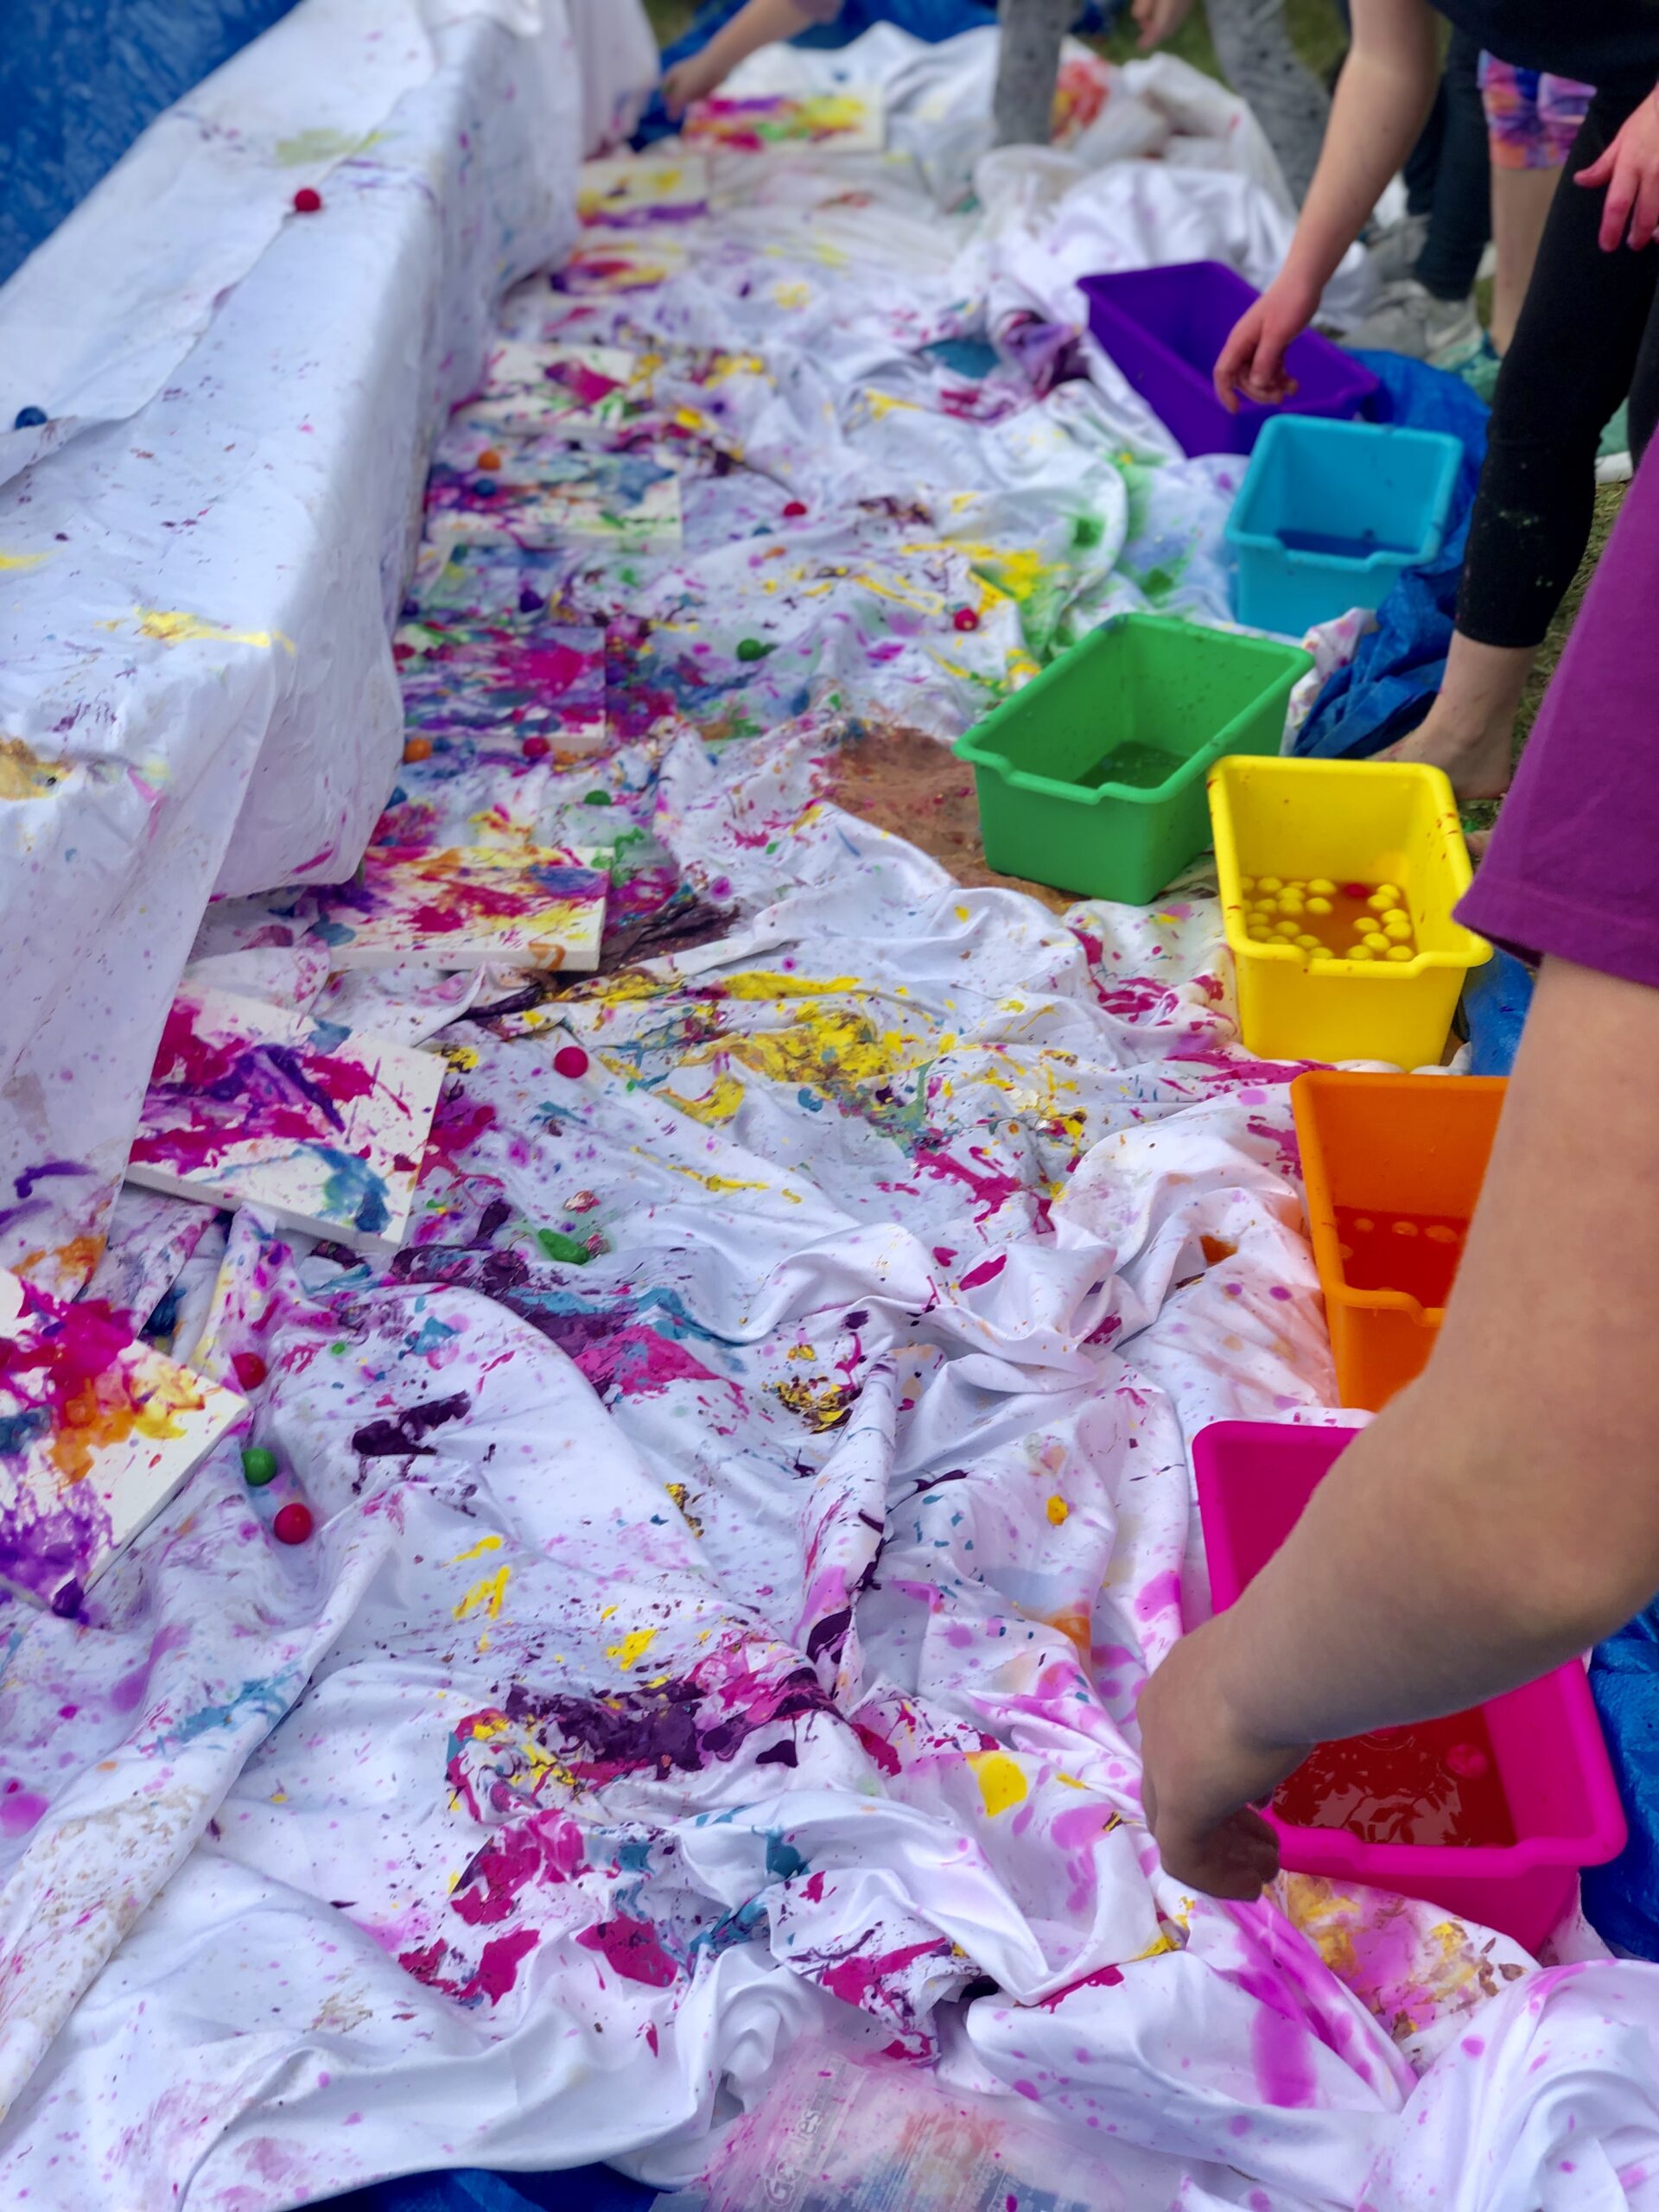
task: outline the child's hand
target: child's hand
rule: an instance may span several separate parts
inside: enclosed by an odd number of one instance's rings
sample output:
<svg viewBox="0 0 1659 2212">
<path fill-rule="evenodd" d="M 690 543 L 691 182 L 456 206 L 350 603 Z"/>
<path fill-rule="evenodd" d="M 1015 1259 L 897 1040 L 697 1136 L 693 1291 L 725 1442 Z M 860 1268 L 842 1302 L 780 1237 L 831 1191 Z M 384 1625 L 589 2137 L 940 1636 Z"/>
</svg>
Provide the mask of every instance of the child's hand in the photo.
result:
<svg viewBox="0 0 1659 2212">
<path fill-rule="evenodd" d="M 1179 29 L 1191 12 L 1193 0 L 1132 0 L 1131 12 L 1140 29 L 1139 46 L 1141 51 L 1148 51 L 1162 44 Z"/>
<path fill-rule="evenodd" d="M 1306 1745 L 1265 1752 L 1248 1746 L 1230 1726 L 1225 1699 L 1217 1695 L 1205 1659 L 1209 1640 L 1203 1630 L 1177 1644 L 1146 1683 L 1137 1707 L 1143 1759 L 1142 1807 L 1166 1872 L 1208 1895 L 1252 1902 L 1279 1872 L 1279 1852 L 1275 1833 L 1251 1806 L 1263 1799 L 1306 1756 Z"/>
<path fill-rule="evenodd" d="M 1238 394 L 1261 404 L 1277 404 L 1294 396 L 1299 386 L 1285 372 L 1282 359 L 1287 346 L 1306 327 L 1318 304 L 1317 296 L 1287 271 L 1241 317 L 1226 340 L 1213 372 L 1214 387 L 1220 402 L 1230 414 L 1238 412 Z"/>
<path fill-rule="evenodd" d="M 1659 226 L 1659 92 L 1647 97 L 1625 121 L 1607 149 L 1596 162 L 1574 174 L 1573 183 L 1586 188 L 1608 188 L 1598 238 L 1602 251 L 1611 251 L 1624 239 L 1633 250 L 1647 247 Z"/>
<path fill-rule="evenodd" d="M 676 64 L 664 76 L 661 90 L 664 104 L 671 118 L 679 119 L 690 105 L 713 94 L 725 75 L 717 65 L 710 66 L 706 49 Z"/>
</svg>

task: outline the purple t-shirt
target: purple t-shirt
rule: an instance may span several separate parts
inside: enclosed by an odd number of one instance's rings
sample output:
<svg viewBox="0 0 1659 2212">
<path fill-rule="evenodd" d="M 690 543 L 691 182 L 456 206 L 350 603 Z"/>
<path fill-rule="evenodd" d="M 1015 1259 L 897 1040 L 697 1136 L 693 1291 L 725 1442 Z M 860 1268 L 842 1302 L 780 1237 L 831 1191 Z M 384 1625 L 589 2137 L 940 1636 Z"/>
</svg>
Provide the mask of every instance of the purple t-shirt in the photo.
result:
<svg viewBox="0 0 1659 2212">
<path fill-rule="evenodd" d="M 1491 939 L 1659 988 L 1659 441 L 1656 441 L 1629 491 L 1539 715 L 1485 857 L 1458 911 L 1459 919 Z"/>
</svg>

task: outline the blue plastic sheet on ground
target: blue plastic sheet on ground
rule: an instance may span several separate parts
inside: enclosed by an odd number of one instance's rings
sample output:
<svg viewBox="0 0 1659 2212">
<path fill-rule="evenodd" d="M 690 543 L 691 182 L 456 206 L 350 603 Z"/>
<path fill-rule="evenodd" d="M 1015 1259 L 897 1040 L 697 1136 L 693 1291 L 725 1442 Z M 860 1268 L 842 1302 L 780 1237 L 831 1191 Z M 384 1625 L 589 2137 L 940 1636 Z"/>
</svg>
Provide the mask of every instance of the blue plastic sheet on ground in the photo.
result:
<svg viewBox="0 0 1659 2212">
<path fill-rule="evenodd" d="M 1591 1923 L 1607 1942 L 1647 1960 L 1659 1960 L 1659 1606 L 1649 1608 L 1597 1648 L 1592 1661 L 1590 1681 L 1630 1827 L 1630 1839 L 1624 1853 L 1605 1866 L 1585 1870 L 1582 1901 Z"/>
<path fill-rule="evenodd" d="M 1470 1073 L 1478 1076 L 1506 1077 L 1510 1073 L 1534 990 L 1534 973 L 1516 957 L 1497 947 L 1490 963 L 1471 970 L 1463 992 L 1462 1005 L 1471 1049 Z"/>
<path fill-rule="evenodd" d="M 319 2212 L 645 2212 L 659 2192 L 600 2164 L 535 2176 L 497 2174 L 474 2170 L 417 2176 L 383 2183 L 333 2200 Z"/>
<path fill-rule="evenodd" d="M 0 46 L 0 282 L 3 282 L 97 183 L 154 118 L 289 10 L 296 0 L 7 0 Z"/>
<path fill-rule="evenodd" d="M 1465 447 L 1450 525 L 1438 559 L 1406 572 L 1377 610 L 1377 628 L 1363 639 L 1353 661 L 1327 681 L 1296 741 L 1297 753 L 1325 758 L 1369 758 L 1416 727 L 1441 683 L 1452 630 L 1468 524 L 1485 446 L 1488 407 L 1459 377 L 1395 353 L 1365 351 L 1356 355 L 1380 379 L 1382 389 L 1372 408 L 1376 420 L 1454 434 Z"/>
</svg>

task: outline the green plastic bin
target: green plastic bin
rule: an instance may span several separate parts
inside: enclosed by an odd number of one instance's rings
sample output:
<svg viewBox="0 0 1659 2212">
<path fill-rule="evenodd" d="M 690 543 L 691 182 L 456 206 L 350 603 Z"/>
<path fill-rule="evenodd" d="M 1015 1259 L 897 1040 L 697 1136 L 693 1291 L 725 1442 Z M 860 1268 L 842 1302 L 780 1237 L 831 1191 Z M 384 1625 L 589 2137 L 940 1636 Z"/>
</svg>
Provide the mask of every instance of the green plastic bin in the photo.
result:
<svg viewBox="0 0 1659 2212">
<path fill-rule="evenodd" d="M 1223 754 L 1275 755 L 1280 750 L 1289 692 L 1313 660 L 1300 648 L 1176 620 L 1132 613 L 1098 629 L 1062 656 L 957 741 L 956 756 L 973 765 L 984 850 L 992 868 L 1081 894 L 1147 905 L 1211 841 L 1205 784 L 1207 770 Z"/>
</svg>

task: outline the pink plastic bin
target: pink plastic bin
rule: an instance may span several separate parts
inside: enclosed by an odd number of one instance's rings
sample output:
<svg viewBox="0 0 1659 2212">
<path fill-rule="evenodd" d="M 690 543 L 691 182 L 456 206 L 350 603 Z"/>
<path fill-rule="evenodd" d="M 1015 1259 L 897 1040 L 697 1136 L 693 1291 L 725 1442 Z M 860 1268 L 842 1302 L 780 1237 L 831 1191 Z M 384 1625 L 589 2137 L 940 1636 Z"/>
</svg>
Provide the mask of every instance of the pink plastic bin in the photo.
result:
<svg viewBox="0 0 1659 2212">
<path fill-rule="evenodd" d="M 1371 1885 L 1421 1898 L 1510 1936 L 1535 1952 L 1571 1902 L 1580 1868 L 1616 1857 L 1626 1843 L 1625 1821 L 1583 1667 L 1573 1662 L 1482 1707 L 1517 1840 L 1513 1846 L 1466 1847 L 1368 1844 L 1343 1830 L 1292 1827 L 1270 1813 L 1287 1870 Z M 1230 1605 L 1288 1535 L 1315 1488 L 1357 1431 L 1230 1421 L 1212 1425 L 1196 1436 L 1193 1449 L 1198 1494 L 1216 1611 Z"/>
</svg>

